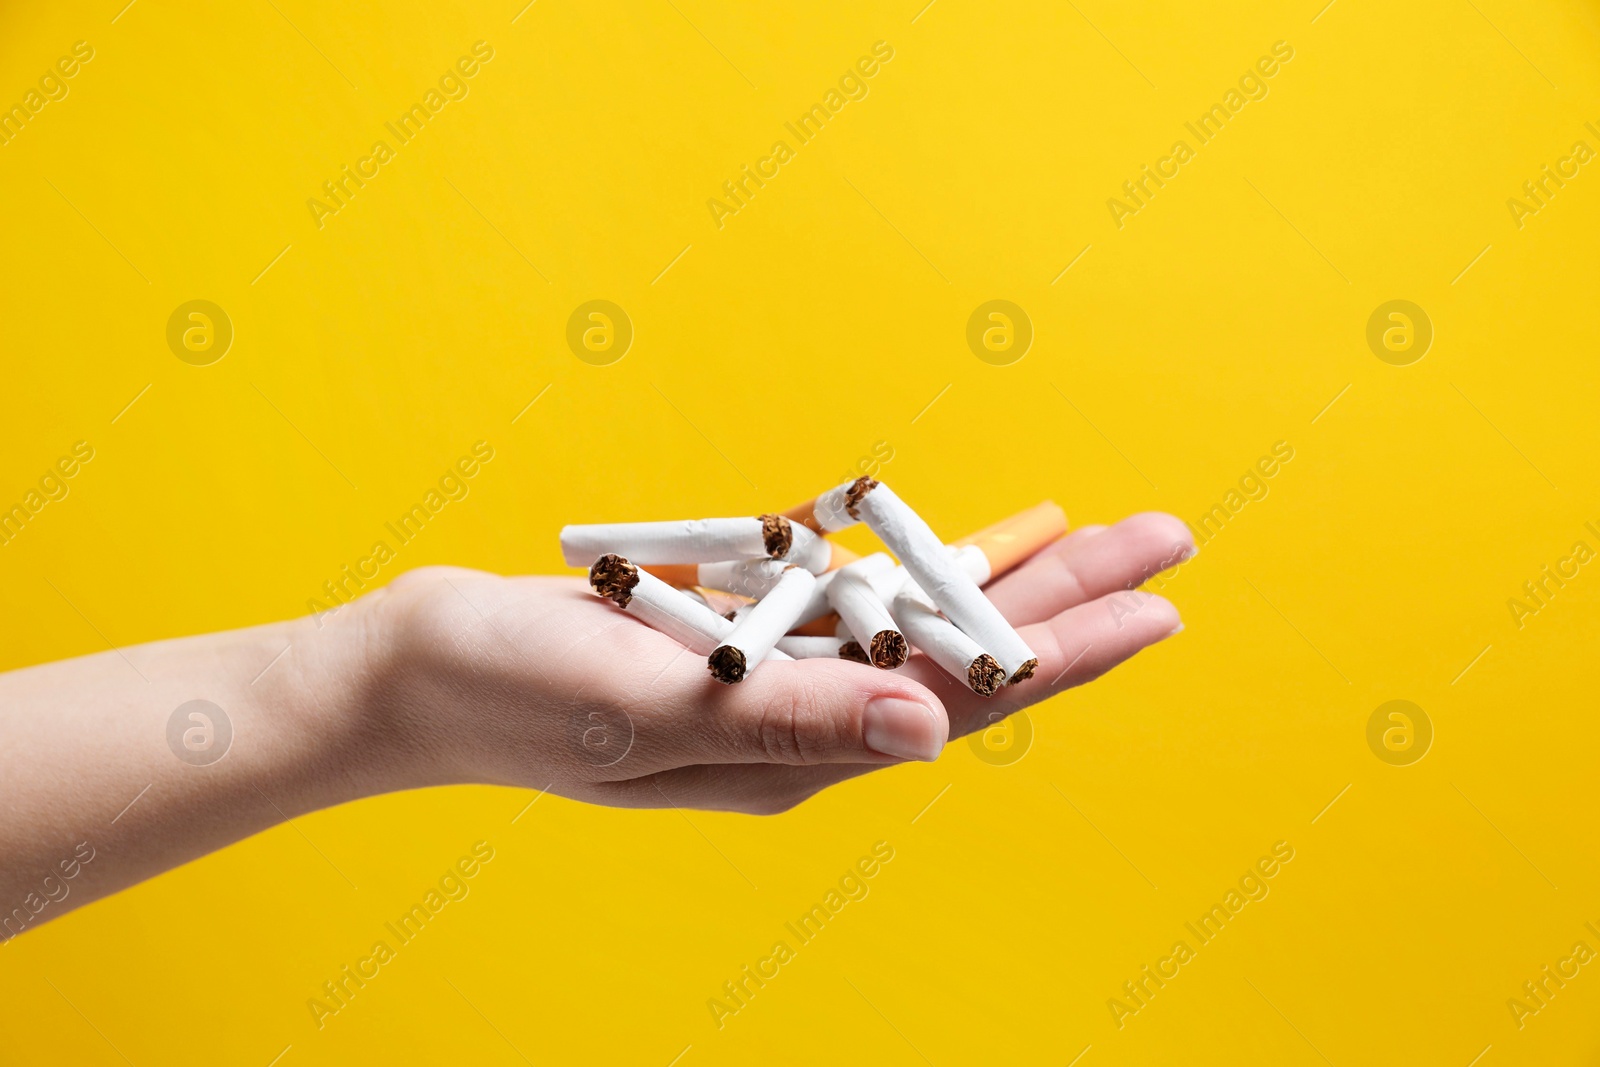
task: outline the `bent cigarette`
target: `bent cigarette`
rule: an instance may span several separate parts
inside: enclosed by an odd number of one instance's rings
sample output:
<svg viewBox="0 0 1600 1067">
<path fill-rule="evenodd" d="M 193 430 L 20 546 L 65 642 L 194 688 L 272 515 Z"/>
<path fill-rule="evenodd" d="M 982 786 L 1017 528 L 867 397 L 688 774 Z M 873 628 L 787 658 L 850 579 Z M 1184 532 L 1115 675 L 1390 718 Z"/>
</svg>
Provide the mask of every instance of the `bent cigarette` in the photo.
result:
<svg viewBox="0 0 1600 1067">
<path fill-rule="evenodd" d="M 976 547 L 982 554 L 987 565 L 987 574 L 977 578 L 980 585 L 998 577 L 1066 533 L 1067 523 L 1064 511 L 1052 501 L 1044 501 L 952 543 L 959 548 Z"/>
<path fill-rule="evenodd" d="M 1037 657 L 979 588 L 973 578 L 954 560 L 929 525 L 885 484 L 870 480 L 856 506 L 863 521 L 896 553 L 909 574 L 948 618 L 1000 663 L 1012 685 L 1031 677 L 1038 664 Z"/>
<path fill-rule="evenodd" d="M 871 557 L 842 568 L 828 585 L 826 596 L 852 637 L 866 652 L 871 663 L 881 669 L 895 669 L 903 665 L 909 654 L 908 643 L 884 602 L 884 594 L 874 582 L 875 576 L 884 585 L 888 584 L 881 575 L 875 575 Z"/>
<path fill-rule="evenodd" d="M 997 692 L 1006 679 L 1005 673 L 997 661 L 972 639 L 939 613 L 934 603 L 915 582 L 909 581 L 904 584 L 891 603 L 891 614 L 913 646 L 955 677 L 963 680 L 974 693 L 987 697 Z"/>
<path fill-rule="evenodd" d="M 763 557 L 794 560 L 797 555 L 813 559 L 826 547 L 819 548 L 817 534 L 776 514 L 755 517 L 607 524 L 568 525 L 561 530 L 560 539 L 566 564 L 573 566 L 587 566 L 603 553 L 616 553 L 637 564 L 703 563 Z"/>
<path fill-rule="evenodd" d="M 877 484 L 869 478 L 863 477 L 840 485 L 811 500 L 785 511 L 783 515 L 819 533 L 833 532 L 844 529 L 861 521 L 856 509 L 861 496 L 870 488 L 866 483 Z"/>
<path fill-rule="evenodd" d="M 734 624 L 690 595 L 663 582 L 620 555 L 604 554 L 590 568 L 589 581 L 595 591 L 644 623 L 674 639 L 692 651 L 702 655 L 709 654 L 734 629 Z M 787 653 L 776 653 L 773 658 L 788 659 Z"/>
<path fill-rule="evenodd" d="M 744 613 L 708 656 L 707 666 L 713 677 L 727 685 L 740 682 L 764 660 L 790 628 L 808 600 L 817 580 L 811 572 L 799 566 L 790 566 L 767 595 Z"/>
</svg>

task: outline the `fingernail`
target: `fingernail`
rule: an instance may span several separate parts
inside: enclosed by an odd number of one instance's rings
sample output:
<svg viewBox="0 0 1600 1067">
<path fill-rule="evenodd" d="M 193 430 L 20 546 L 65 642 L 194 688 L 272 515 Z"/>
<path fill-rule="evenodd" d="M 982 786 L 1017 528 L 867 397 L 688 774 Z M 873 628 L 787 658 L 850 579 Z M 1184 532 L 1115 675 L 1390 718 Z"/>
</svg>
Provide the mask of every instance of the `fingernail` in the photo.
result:
<svg viewBox="0 0 1600 1067">
<path fill-rule="evenodd" d="M 896 697 L 874 697 L 865 705 L 863 723 L 865 744 L 873 750 L 892 757 L 930 762 L 937 759 L 942 748 L 943 734 L 935 712 L 923 703 Z"/>
<path fill-rule="evenodd" d="M 1185 624 L 1180 622 L 1177 626 L 1170 631 L 1167 636 L 1170 637 L 1182 632 L 1185 628 Z"/>
</svg>

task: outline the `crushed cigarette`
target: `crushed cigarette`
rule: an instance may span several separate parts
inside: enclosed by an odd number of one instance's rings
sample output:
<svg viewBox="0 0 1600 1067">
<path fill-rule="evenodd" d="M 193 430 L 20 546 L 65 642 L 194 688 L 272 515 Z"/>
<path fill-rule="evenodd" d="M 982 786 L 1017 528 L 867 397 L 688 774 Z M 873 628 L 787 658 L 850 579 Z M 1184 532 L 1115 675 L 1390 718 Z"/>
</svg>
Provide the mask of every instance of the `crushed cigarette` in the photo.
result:
<svg viewBox="0 0 1600 1067">
<path fill-rule="evenodd" d="M 860 489 L 855 507 L 864 523 L 897 555 L 909 574 L 951 621 L 1000 663 L 1012 685 L 1030 678 L 1038 665 L 1037 657 L 991 602 L 984 596 L 974 579 L 957 564 L 926 522 L 909 507 L 885 484 L 862 478 L 854 485 Z"/>
<path fill-rule="evenodd" d="M 604 554 L 590 568 L 590 583 L 595 591 L 653 628 L 671 637 L 690 650 L 703 655 L 709 654 L 733 631 L 734 624 L 710 609 L 700 600 L 663 582 L 620 555 Z M 791 658 L 784 654 L 778 654 L 775 658 Z"/>
<path fill-rule="evenodd" d="M 1052 502 L 1041 503 L 947 545 L 888 487 L 870 478 L 857 478 L 785 513 L 737 518 L 567 526 L 560 532 L 563 554 L 570 564 L 588 565 L 592 588 L 625 611 L 707 659 L 707 669 L 719 683 L 737 684 L 767 660 L 828 658 L 852 660 L 887 670 L 903 665 L 912 650 L 920 651 L 979 695 L 991 696 L 1003 685 L 1025 681 L 1038 666 L 1033 653 L 979 588 L 1027 558 L 1066 531 L 1065 514 Z M 864 522 L 901 561 L 879 551 L 863 558 L 822 535 Z"/>
<path fill-rule="evenodd" d="M 726 684 L 738 683 L 750 674 L 774 650 L 777 643 L 788 631 L 805 605 L 817 580 L 811 572 L 801 567 L 790 566 L 769 593 L 740 618 L 708 657 L 708 669 L 715 679 Z"/>
<path fill-rule="evenodd" d="M 891 603 L 891 613 L 909 641 L 920 651 L 949 673 L 964 681 L 971 690 L 981 696 L 992 696 L 1007 679 L 999 663 L 973 640 L 940 614 L 933 602 L 915 582 L 908 581 L 901 588 Z"/>
<path fill-rule="evenodd" d="M 827 588 L 827 598 L 858 645 L 866 650 L 870 663 L 881 669 L 896 669 L 904 664 L 909 654 L 909 647 L 905 637 L 895 623 L 880 591 L 874 584 L 874 557 L 869 557 L 840 569 Z"/>
<path fill-rule="evenodd" d="M 813 531 L 795 525 L 781 515 L 766 515 L 753 518 L 727 518 L 681 521 L 570 525 L 563 528 L 560 537 L 565 562 L 572 566 L 587 566 L 600 555 L 611 551 L 643 565 L 705 563 L 765 557 L 800 562 L 809 569 L 824 570 L 831 550 Z"/>
<path fill-rule="evenodd" d="M 854 509 L 852 494 L 858 484 L 869 479 L 859 479 L 845 483 L 783 513 L 787 517 L 818 533 L 836 532 L 856 524 L 860 520 Z"/>
</svg>

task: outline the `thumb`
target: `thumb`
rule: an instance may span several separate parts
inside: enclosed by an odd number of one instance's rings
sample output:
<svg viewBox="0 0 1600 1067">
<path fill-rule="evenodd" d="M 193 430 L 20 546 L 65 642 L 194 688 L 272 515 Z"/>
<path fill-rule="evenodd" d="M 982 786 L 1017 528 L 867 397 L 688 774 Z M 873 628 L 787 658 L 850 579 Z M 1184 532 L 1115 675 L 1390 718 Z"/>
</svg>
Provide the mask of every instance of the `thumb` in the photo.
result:
<svg viewBox="0 0 1600 1067">
<path fill-rule="evenodd" d="M 808 765 L 830 763 L 881 763 L 903 760 L 935 761 L 949 737 L 949 724 L 943 704 L 930 690 L 907 676 L 851 662 L 814 660 L 768 662 L 738 685 L 718 688 L 707 708 L 710 719 L 691 724 L 714 749 L 703 762 Z"/>
</svg>

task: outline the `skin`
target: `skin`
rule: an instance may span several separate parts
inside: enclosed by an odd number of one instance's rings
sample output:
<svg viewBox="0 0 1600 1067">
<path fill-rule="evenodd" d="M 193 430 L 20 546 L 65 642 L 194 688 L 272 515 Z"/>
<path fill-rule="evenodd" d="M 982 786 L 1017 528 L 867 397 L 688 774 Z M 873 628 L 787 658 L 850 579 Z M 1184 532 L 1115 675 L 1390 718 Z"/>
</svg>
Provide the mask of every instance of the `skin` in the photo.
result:
<svg viewBox="0 0 1600 1067">
<path fill-rule="evenodd" d="M 916 757 L 933 759 L 944 744 L 1056 693 L 1086 683 L 1182 628 L 1175 607 L 1159 596 L 1129 590 L 1194 553 L 1187 526 L 1171 516 L 1148 512 L 1107 527 L 1085 527 L 1048 547 L 985 590 L 1040 657 L 1032 680 L 981 699 L 918 653 L 893 673 L 845 661 L 768 662 L 737 686 L 712 682 L 702 659 L 592 594 L 582 578 L 504 577 L 460 568 L 430 567 L 411 572 L 332 614 L 116 650 L 0 674 L 0 766 L 6 818 L 0 821 L 0 939 L 306 812 L 385 792 L 450 784 L 481 783 L 543 789 L 586 802 L 621 807 L 685 807 L 763 814 L 783 812 L 832 784 Z M 167 738 L 174 709 L 199 697 L 223 708 L 234 734 L 224 757 L 203 766 L 176 758 Z"/>
</svg>

